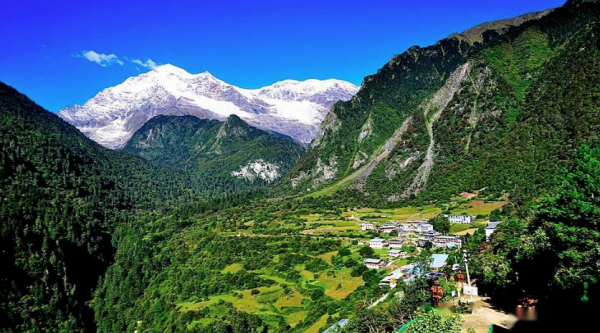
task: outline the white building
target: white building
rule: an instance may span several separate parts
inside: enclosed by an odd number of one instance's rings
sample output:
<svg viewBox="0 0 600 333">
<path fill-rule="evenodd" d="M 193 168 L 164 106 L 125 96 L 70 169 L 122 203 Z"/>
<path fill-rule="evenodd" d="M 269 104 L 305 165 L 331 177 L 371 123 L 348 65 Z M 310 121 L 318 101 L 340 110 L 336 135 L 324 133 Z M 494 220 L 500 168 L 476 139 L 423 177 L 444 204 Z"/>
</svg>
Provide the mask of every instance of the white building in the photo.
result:
<svg viewBox="0 0 600 333">
<path fill-rule="evenodd" d="M 495 230 L 497 227 L 501 222 L 491 222 L 485 229 L 486 236 L 486 240 L 489 241 L 490 236 L 495 232 Z"/>
<path fill-rule="evenodd" d="M 387 234 L 391 233 L 393 231 L 398 231 L 399 229 L 397 225 L 396 224 L 388 223 L 384 225 L 379 227 L 379 231 Z"/>
<path fill-rule="evenodd" d="M 372 248 L 377 249 L 381 249 L 385 246 L 387 245 L 385 240 L 381 238 L 374 238 L 369 241 L 369 246 Z"/>
<path fill-rule="evenodd" d="M 402 252 L 402 251 L 397 249 L 393 249 L 389 251 L 388 254 L 391 257 L 400 257 L 400 256 Z"/>
<path fill-rule="evenodd" d="M 423 247 L 427 242 L 431 242 L 434 247 L 445 247 L 450 248 L 454 247 L 461 248 L 462 246 L 462 241 L 460 236 L 445 236 L 437 235 L 435 236 L 427 236 L 423 237 L 418 240 L 419 246 Z"/>
<path fill-rule="evenodd" d="M 403 232 L 417 232 L 419 229 L 419 223 L 407 222 L 405 223 L 401 223 L 399 227 L 399 230 Z"/>
<path fill-rule="evenodd" d="M 387 243 L 391 249 L 398 249 L 402 248 L 403 244 L 403 240 L 401 239 L 389 239 Z"/>
<path fill-rule="evenodd" d="M 413 278 L 414 265 L 410 264 L 401 267 L 393 271 L 392 273 L 381 280 L 379 286 L 388 286 L 392 289 L 396 287 L 399 280 L 405 277 L 404 282 L 407 283 Z"/>
<path fill-rule="evenodd" d="M 386 267 L 387 263 L 386 261 L 379 259 L 366 259 L 364 262 L 365 266 L 370 269 L 382 269 Z"/>
<path fill-rule="evenodd" d="M 375 229 L 373 224 L 368 222 L 365 222 L 361 224 L 361 230 L 364 231 L 373 230 Z"/>
<path fill-rule="evenodd" d="M 461 215 L 447 214 L 443 216 L 445 217 L 453 224 L 472 224 L 474 220 L 474 216 L 465 215 Z"/>
<path fill-rule="evenodd" d="M 433 225 L 432 225 L 427 222 L 421 222 L 423 223 L 419 223 L 417 227 L 417 232 L 420 233 L 426 233 L 434 230 Z"/>
</svg>

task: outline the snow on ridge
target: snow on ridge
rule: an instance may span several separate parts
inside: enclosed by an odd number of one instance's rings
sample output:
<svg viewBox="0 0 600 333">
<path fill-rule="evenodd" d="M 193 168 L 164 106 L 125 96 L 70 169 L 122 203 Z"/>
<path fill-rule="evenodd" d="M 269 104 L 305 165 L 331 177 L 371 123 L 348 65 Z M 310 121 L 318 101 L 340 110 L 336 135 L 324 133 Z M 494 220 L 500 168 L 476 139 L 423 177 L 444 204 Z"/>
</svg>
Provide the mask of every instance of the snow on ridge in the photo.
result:
<svg viewBox="0 0 600 333">
<path fill-rule="evenodd" d="M 259 178 L 270 183 L 281 177 L 278 171 L 279 167 L 275 164 L 270 163 L 266 162 L 262 159 L 258 159 L 253 162 L 250 162 L 246 165 L 241 167 L 239 171 L 233 171 L 230 175 L 239 179 L 244 179 L 249 181 L 253 181 L 257 178 Z"/>
<path fill-rule="evenodd" d="M 254 127 L 277 132 L 287 135 L 303 143 L 309 143 L 315 138 L 320 124 L 335 102 L 349 100 L 359 89 L 349 82 L 334 79 L 322 80 L 311 79 L 303 81 L 285 80 L 257 89 L 246 89 L 237 87 L 218 79 L 208 72 L 193 74 L 167 63 L 148 72 L 127 79 L 119 85 L 104 89 L 84 104 L 66 108 L 60 111 L 58 115 L 84 132 L 88 137 L 109 148 L 121 148 L 135 132 L 148 120 L 157 115 L 192 115 L 202 118 L 224 120 L 230 115 L 235 114 Z"/>
</svg>

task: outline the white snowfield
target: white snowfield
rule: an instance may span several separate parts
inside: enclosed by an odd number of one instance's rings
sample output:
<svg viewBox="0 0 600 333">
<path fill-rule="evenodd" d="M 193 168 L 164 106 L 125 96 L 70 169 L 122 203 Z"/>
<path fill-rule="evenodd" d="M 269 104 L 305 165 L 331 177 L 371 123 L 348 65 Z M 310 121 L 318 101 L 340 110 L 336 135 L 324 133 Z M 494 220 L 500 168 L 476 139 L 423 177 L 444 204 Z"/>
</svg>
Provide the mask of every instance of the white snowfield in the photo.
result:
<svg viewBox="0 0 600 333">
<path fill-rule="evenodd" d="M 61 110 L 58 115 L 75 126 L 91 139 L 107 147 L 115 149 L 123 146 L 135 132 L 147 121 L 157 115 L 192 115 L 202 118 L 224 120 L 230 115 L 235 114 L 253 126 L 287 135 L 302 143 L 309 143 L 316 137 L 320 124 L 335 102 L 342 100 L 346 101 L 356 94 L 359 88 L 351 83 L 335 79 L 323 80 L 310 79 L 305 81 L 285 80 L 272 85 L 256 89 L 244 89 L 229 84 L 216 78 L 209 73 L 191 74 L 181 68 L 168 64 L 135 77 L 129 78 L 119 85 L 105 89 L 81 106 L 77 105 Z"/>
</svg>

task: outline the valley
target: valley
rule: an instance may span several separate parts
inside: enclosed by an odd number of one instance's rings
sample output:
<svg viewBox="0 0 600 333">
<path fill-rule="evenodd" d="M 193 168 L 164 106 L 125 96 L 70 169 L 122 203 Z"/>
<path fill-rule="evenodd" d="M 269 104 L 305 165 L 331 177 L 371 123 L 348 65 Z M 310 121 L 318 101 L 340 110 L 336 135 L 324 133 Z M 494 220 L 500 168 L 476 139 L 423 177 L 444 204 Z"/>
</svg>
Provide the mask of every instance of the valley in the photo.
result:
<svg viewBox="0 0 600 333">
<path fill-rule="evenodd" d="M 88 52 L 69 60 L 95 62 L 101 69 L 125 67 L 130 63 L 149 69 L 98 93 L 81 106 L 67 107 L 54 115 L 8 84 L 0 83 L 0 332 L 103 332 L 293 333 L 494 332 L 577 331 L 576 325 L 593 321 L 600 304 L 600 19 L 599 0 L 569 0 L 562 7 L 483 24 L 425 47 L 414 46 L 395 56 L 358 86 L 342 80 L 285 80 L 256 89 L 243 89 L 218 79 L 208 72 L 192 74 L 176 66 Z"/>
<path fill-rule="evenodd" d="M 394 238 L 388 234 L 361 230 L 361 224 L 371 222 L 377 227 L 393 222 L 420 221 L 433 218 L 445 211 L 454 214 L 477 214 L 476 222 L 468 227 L 481 233 L 491 213 L 505 206 L 505 201 L 462 200 L 442 206 L 405 207 L 392 209 L 360 208 L 352 210 L 317 208 L 310 204 L 301 204 L 294 210 L 274 203 L 261 209 L 244 207 L 227 209 L 213 214 L 186 217 L 191 225 L 161 239 L 157 247 L 169 251 L 176 260 L 163 269 L 141 295 L 151 295 L 159 290 L 162 295 L 169 295 L 161 306 L 168 310 L 168 317 L 158 318 L 143 310 L 146 296 L 136 302 L 142 307 L 142 327 L 162 327 L 169 324 L 174 329 L 209 331 L 223 319 L 223 314 L 232 311 L 240 311 L 258 317 L 269 331 L 285 328 L 294 332 L 317 332 L 350 315 L 353 304 L 369 304 L 387 292 L 379 286 L 382 279 L 396 269 L 419 261 L 443 250 L 426 250 L 418 245 L 418 234 L 408 234 L 402 249 L 408 253 L 400 259 L 388 255 L 389 249 L 376 249 L 370 253 L 369 240 L 379 236 L 389 239 Z M 368 270 L 362 262 L 371 256 L 389 261 L 389 266 L 382 270 Z M 130 322 L 122 322 L 123 327 L 136 327 Z M 228 285 L 220 285 L 221 280 L 228 281 Z"/>
</svg>

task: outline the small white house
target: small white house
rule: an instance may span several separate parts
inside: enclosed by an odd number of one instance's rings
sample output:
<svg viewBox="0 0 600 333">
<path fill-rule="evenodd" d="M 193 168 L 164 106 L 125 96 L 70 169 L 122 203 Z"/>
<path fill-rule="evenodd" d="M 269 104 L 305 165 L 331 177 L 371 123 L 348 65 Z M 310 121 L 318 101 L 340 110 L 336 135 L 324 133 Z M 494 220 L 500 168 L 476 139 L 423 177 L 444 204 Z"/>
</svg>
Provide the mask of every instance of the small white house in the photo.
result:
<svg viewBox="0 0 600 333">
<path fill-rule="evenodd" d="M 472 224 L 474 220 L 474 216 L 465 215 L 461 215 L 447 214 L 443 216 L 448 219 L 450 223 L 455 224 Z"/>
<path fill-rule="evenodd" d="M 491 222 L 485 229 L 486 236 L 486 240 L 489 241 L 490 236 L 494 233 L 497 227 L 501 222 Z"/>
<path fill-rule="evenodd" d="M 384 225 L 379 227 L 379 231 L 387 234 L 391 233 L 393 231 L 398 231 L 399 229 L 397 225 L 393 224 L 386 224 Z"/>
<path fill-rule="evenodd" d="M 365 222 L 361 224 L 361 230 L 363 231 L 374 230 L 374 226 L 373 224 L 368 222 Z"/>
<path fill-rule="evenodd" d="M 423 223 L 419 223 L 418 226 L 417 232 L 420 233 L 426 233 L 434 230 L 433 225 L 427 222 L 421 222 Z"/>
<path fill-rule="evenodd" d="M 389 251 L 388 254 L 391 257 L 400 257 L 402 252 L 402 251 L 397 249 L 393 249 Z"/>
<path fill-rule="evenodd" d="M 369 241 L 369 246 L 374 249 L 381 249 L 387 245 L 385 240 L 381 238 L 374 238 Z"/>
<path fill-rule="evenodd" d="M 398 249 L 402 248 L 403 244 L 403 240 L 401 239 L 389 239 L 388 242 L 389 248 L 394 249 Z"/>
<path fill-rule="evenodd" d="M 379 259 L 366 259 L 364 262 L 365 266 L 370 269 L 382 269 L 386 267 L 387 263 L 386 261 Z"/>
</svg>

